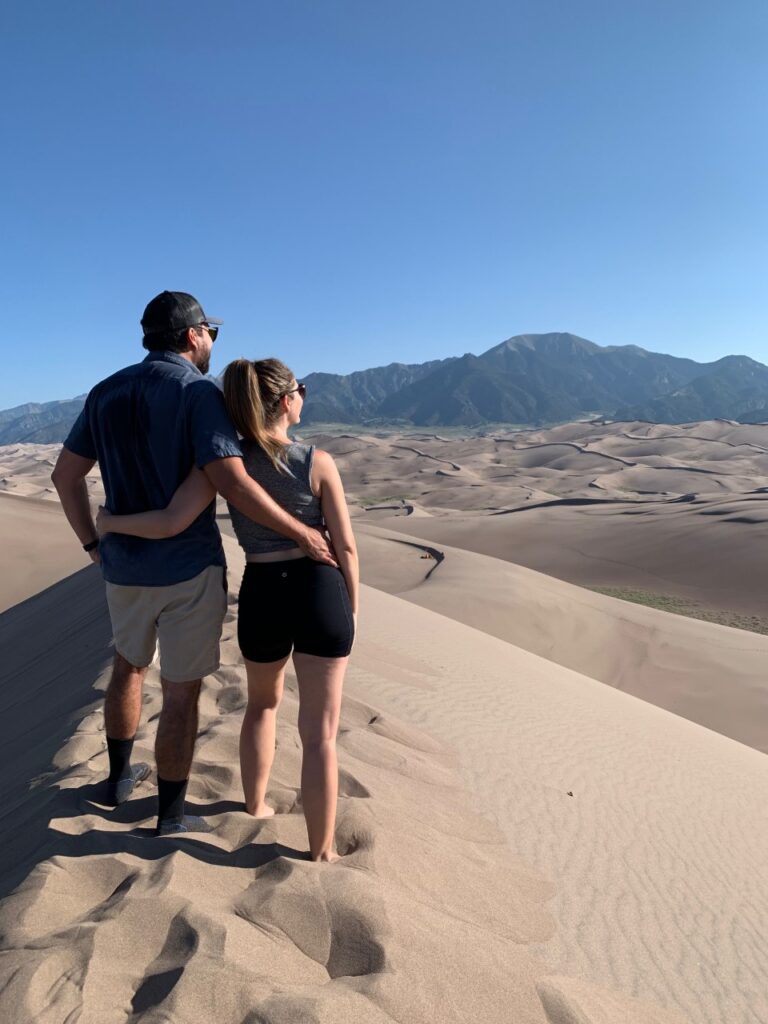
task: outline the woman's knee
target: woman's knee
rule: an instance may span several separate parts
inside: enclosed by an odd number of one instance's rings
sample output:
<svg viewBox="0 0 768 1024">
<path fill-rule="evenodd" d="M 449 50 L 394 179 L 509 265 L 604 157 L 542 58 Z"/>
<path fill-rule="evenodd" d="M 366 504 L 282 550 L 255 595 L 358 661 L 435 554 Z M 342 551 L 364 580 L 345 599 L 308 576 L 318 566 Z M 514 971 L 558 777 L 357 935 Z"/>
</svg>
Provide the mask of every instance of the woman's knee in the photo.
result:
<svg viewBox="0 0 768 1024">
<path fill-rule="evenodd" d="M 309 723 L 305 725 L 300 724 L 299 729 L 300 741 L 305 752 L 323 753 L 333 751 L 336 744 L 336 729 L 314 723 Z"/>
<path fill-rule="evenodd" d="M 246 714 L 257 715 L 264 711 L 275 711 L 279 708 L 282 698 L 282 688 L 277 690 L 261 692 L 254 694 L 249 694 L 247 706 L 246 710 Z"/>
</svg>

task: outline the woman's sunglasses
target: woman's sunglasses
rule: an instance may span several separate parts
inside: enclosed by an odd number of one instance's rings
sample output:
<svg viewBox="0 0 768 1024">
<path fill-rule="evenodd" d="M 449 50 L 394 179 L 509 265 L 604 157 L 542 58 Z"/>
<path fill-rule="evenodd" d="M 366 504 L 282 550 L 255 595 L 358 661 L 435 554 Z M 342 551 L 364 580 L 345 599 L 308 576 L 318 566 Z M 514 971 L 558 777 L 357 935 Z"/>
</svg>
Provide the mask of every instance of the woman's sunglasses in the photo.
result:
<svg viewBox="0 0 768 1024">
<path fill-rule="evenodd" d="M 306 384 L 302 383 L 298 383 L 296 388 L 295 388 L 283 393 L 286 395 L 298 392 L 299 395 L 304 399 L 306 395 L 307 389 Z"/>
</svg>

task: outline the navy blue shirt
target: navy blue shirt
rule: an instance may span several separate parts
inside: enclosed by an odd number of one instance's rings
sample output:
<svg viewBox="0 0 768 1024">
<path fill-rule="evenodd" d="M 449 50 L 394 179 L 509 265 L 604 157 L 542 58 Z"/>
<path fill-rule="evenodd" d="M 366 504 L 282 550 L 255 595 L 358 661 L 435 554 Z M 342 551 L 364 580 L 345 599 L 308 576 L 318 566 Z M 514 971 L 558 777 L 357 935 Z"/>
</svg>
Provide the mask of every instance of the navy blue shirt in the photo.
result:
<svg viewBox="0 0 768 1024">
<path fill-rule="evenodd" d="M 141 363 L 125 368 L 95 386 L 64 444 L 73 453 L 99 462 L 108 509 L 117 515 L 165 508 L 194 465 L 201 468 L 215 459 L 242 455 L 236 432 L 227 413 L 221 390 L 188 360 L 173 352 L 151 352 Z M 226 565 L 213 501 L 186 530 L 171 539 L 151 540 L 113 533 L 103 537 L 100 550 L 104 579 L 119 585 L 164 586 L 191 579 L 211 565 Z"/>
</svg>

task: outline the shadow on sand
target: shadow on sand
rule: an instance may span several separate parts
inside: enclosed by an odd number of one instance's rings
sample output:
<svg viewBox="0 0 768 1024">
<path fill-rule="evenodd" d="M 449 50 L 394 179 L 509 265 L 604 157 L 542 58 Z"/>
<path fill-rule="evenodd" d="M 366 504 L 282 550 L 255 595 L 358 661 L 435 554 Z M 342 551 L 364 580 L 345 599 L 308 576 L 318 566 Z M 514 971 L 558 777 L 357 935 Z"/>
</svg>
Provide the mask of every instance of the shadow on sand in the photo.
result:
<svg viewBox="0 0 768 1024">
<path fill-rule="evenodd" d="M 253 869 L 282 856 L 305 860 L 309 854 L 276 843 L 248 844 L 232 852 L 191 835 L 158 838 L 152 828 L 137 825 L 155 815 L 155 798 L 139 795 L 115 810 L 100 804 L 104 788 L 97 783 L 61 788 L 56 784 L 71 774 L 71 765 L 56 766 L 55 760 L 87 714 L 99 708 L 113 653 L 111 631 L 101 574 L 91 565 L 0 615 L 0 648 L 3 652 L 0 688 L 0 899 L 12 892 L 39 863 L 54 856 L 81 857 L 126 852 L 146 860 L 157 860 L 177 849 L 208 863 Z M 126 825 L 137 823 L 136 829 L 92 831 L 74 835 L 55 829 L 50 822 L 88 814 Z M 233 801 L 222 800 L 206 804 L 187 803 L 190 813 L 214 815 L 243 809 Z"/>
</svg>

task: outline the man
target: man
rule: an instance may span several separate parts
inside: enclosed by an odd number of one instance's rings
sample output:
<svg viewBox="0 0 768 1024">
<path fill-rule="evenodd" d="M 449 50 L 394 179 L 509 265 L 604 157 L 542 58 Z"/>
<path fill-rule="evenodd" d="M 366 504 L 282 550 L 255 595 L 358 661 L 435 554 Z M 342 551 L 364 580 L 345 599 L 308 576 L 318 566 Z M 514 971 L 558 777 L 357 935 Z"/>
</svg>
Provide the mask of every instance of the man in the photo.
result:
<svg viewBox="0 0 768 1024">
<path fill-rule="evenodd" d="M 165 291 L 148 303 L 141 321 L 147 357 L 95 385 L 65 443 L 52 475 L 67 518 L 90 558 L 102 566 L 115 642 L 114 666 L 105 701 L 105 720 L 110 770 L 105 801 L 115 806 L 127 800 L 136 784 L 149 777 L 149 764 L 131 764 L 132 748 L 140 717 L 143 678 L 159 641 L 163 700 L 155 746 L 158 781 L 158 834 L 212 831 L 204 819 L 184 814 L 184 801 L 197 731 L 197 709 L 202 677 L 218 669 L 221 630 L 226 607 L 225 561 L 213 501 L 191 526 L 173 539 L 147 540 L 112 533 L 98 540 L 85 479 L 98 460 L 110 512 L 129 513 L 164 507 L 195 464 L 204 470 L 216 490 L 245 515 L 291 538 L 312 558 L 335 565 L 323 536 L 288 515 L 246 474 L 236 433 L 227 414 L 219 387 L 205 376 L 220 322 L 206 316 L 198 301 L 187 293 Z"/>
</svg>

